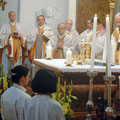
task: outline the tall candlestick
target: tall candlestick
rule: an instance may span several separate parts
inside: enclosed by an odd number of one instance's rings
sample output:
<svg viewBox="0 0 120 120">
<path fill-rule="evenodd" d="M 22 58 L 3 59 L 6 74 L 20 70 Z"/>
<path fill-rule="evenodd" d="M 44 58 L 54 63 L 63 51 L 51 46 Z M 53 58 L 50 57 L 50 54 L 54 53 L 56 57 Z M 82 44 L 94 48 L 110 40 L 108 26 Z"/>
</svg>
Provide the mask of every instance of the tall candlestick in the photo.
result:
<svg viewBox="0 0 120 120">
<path fill-rule="evenodd" d="M 67 64 L 71 64 L 72 62 L 72 51 L 68 48 L 67 52 L 66 53 L 66 62 Z"/>
<path fill-rule="evenodd" d="M 52 48 L 50 44 L 47 46 L 47 58 L 51 58 L 52 50 Z"/>
<path fill-rule="evenodd" d="M 91 57 L 91 72 L 95 71 L 94 70 L 94 58 L 95 54 L 94 56 L 95 46 L 96 35 L 97 23 L 97 15 L 95 14 L 93 26 L 93 33 L 92 44 Z"/>
<path fill-rule="evenodd" d="M 11 36 L 9 40 L 9 44 L 11 47 L 11 54 L 9 55 L 12 59 L 13 57 L 13 38 Z"/>
<path fill-rule="evenodd" d="M 107 53 L 107 59 L 106 61 L 107 65 L 107 69 L 106 67 L 107 71 L 107 75 L 110 76 L 111 76 L 111 59 L 110 46 L 110 25 L 109 16 L 107 14 L 106 19 L 106 25 L 107 39 L 107 51 L 106 49 Z"/>
</svg>

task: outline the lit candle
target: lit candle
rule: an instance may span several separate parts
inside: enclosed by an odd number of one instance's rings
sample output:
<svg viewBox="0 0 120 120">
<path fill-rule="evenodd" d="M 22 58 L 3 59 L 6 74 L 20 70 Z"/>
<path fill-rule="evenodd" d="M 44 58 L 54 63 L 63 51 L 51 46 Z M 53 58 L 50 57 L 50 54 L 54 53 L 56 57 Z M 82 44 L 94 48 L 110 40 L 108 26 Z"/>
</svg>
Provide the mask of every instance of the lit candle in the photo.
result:
<svg viewBox="0 0 120 120">
<path fill-rule="evenodd" d="M 50 44 L 47 46 L 47 58 L 51 58 L 52 50 L 52 48 Z"/>
<path fill-rule="evenodd" d="M 66 62 L 67 64 L 71 64 L 72 62 L 72 52 L 69 47 L 66 53 Z"/>
<path fill-rule="evenodd" d="M 106 19 L 106 25 L 107 39 L 107 51 L 106 49 L 107 53 L 107 62 L 106 60 L 107 66 L 107 75 L 110 76 L 111 76 L 111 59 L 110 46 L 110 25 L 109 16 L 107 14 Z"/>
<path fill-rule="evenodd" d="M 9 55 L 12 59 L 13 57 L 13 38 L 11 36 L 9 40 L 9 44 L 11 47 L 11 54 Z"/>
<path fill-rule="evenodd" d="M 91 57 L 91 72 L 95 71 L 94 70 L 94 55 L 95 57 L 94 53 L 95 49 L 94 51 L 95 47 L 95 44 L 96 36 L 97 22 L 97 15 L 95 14 L 93 26 L 93 33 L 92 44 Z"/>
</svg>

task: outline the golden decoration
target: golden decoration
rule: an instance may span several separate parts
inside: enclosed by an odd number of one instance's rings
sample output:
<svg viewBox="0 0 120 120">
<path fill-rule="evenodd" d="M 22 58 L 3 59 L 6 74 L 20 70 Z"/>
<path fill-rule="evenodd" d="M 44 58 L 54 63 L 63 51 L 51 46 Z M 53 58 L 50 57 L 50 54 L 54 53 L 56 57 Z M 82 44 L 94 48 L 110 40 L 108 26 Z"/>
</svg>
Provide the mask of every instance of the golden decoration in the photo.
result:
<svg viewBox="0 0 120 120">
<path fill-rule="evenodd" d="M 92 58 L 91 57 L 91 44 L 89 43 L 85 43 L 87 42 L 81 44 L 81 51 L 79 55 L 75 55 L 71 56 L 74 58 L 72 59 L 76 61 L 77 65 L 82 65 L 86 64 L 86 62 L 88 63 L 88 59 Z M 86 61 L 86 60 L 87 60 L 87 61 Z"/>
<path fill-rule="evenodd" d="M 2 7 L 2 10 L 5 10 L 5 5 L 6 7 L 7 2 L 3 0 L 0 0 L 0 7 Z"/>
<path fill-rule="evenodd" d="M 113 31 L 113 27 L 114 19 L 114 12 L 116 0 L 109 0 L 110 13 L 110 33 L 114 32 Z"/>
</svg>

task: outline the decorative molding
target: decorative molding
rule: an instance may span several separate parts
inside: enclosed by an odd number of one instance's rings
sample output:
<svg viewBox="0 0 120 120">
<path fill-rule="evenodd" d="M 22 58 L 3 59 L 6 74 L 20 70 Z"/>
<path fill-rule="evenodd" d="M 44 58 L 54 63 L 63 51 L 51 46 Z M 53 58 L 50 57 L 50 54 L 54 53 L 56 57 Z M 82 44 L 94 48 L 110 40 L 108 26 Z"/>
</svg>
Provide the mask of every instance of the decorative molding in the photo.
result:
<svg viewBox="0 0 120 120">
<path fill-rule="evenodd" d="M 7 2 L 3 0 L 0 0 L 0 7 L 2 7 L 2 10 L 5 10 L 5 5 L 6 7 Z"/>
</svg>

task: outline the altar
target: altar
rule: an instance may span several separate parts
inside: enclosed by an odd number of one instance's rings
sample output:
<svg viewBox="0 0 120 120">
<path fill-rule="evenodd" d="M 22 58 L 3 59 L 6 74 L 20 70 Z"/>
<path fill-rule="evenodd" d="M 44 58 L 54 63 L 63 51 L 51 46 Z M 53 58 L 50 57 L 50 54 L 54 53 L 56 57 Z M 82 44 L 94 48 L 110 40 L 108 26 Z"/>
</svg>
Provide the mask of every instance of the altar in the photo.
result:
<svg viewBox="0 0 120 120">
<path fill-rule="evenodd" d="M 86 109 L 86 103 L 88 99 L 89 87 L 89 77 L 87 75 L 87 71 L 91 70 L 90 69 L 90 65 L 77 65 L 76 62 L 73 62 L 72 67 L 66 67 L 66 63 L 65 65 L 66 60 L 64 59 L 54 59 L 50 60 L 42 59 L 35 59 L 34 58 L 33 63 L 41 68 L 45 68 L 50 69 L 56 72 L 59 78 L 60 76 L 61 80 L 61 84 L 63 84 L 64 80 L 65 80 L 68 85 L 71 81 L 72 79 L 73 85 L 73 95 L 77 96 L 78 97 L 78 101 L 72 101 L 74 102 L 75 110 L 78 111 L 82 111 Z M 93 101 L 96 105 L 95 101 L 96 101 L 98 97 L 104 97 L 104 86 L 105 82 L 103 78 L 103 75 L 104 77 L 106 71 L 106 67 L 104 66 L 96 66 L 95 64 L 94 69 L 97 73 L 98 71 L 98 75 L 94 78 L 93 83 Z M 112 96 L 113 98 L 115 94 L 118 89 L 118 76 L 120 72 L 120 66 L 114 65 L 116 66 L 112 66 L 111 69 L 112 74 L 116 76 L 116 80 L 114 82 L 113 80 L 112 89 Z"/>
</svg>

